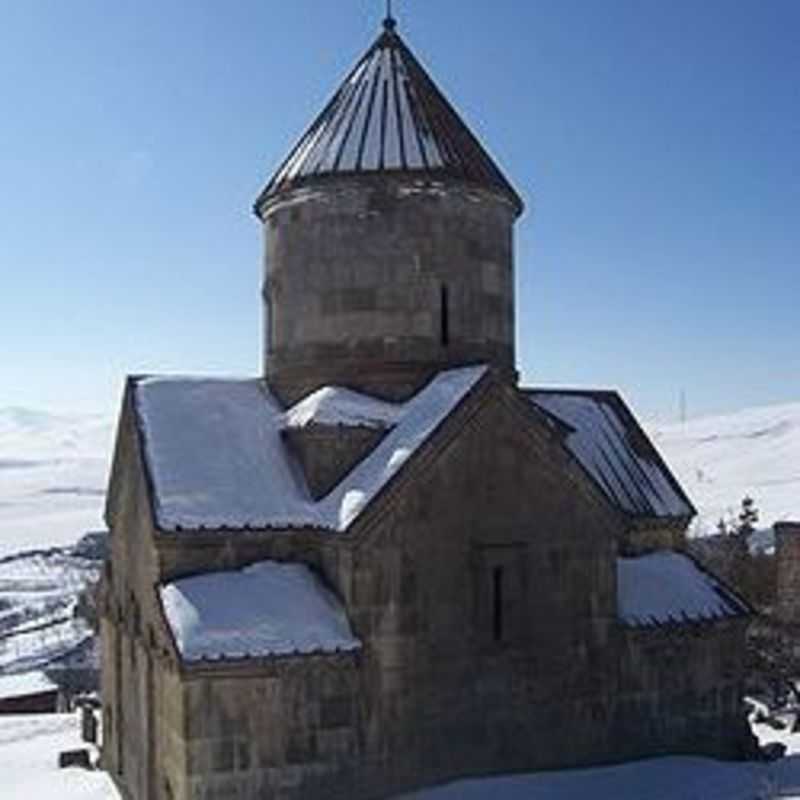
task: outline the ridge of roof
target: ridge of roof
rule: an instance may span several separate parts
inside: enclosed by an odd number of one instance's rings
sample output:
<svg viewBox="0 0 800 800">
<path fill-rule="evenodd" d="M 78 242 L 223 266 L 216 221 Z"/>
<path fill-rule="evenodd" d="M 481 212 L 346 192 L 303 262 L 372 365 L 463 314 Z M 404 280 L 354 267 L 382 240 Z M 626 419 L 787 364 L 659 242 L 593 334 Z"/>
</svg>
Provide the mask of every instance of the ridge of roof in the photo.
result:
<svg viewBox="0 0 800 800">
<path fill-rule="evenodd" d="M 523 201 L 488 153 L 416 58 L 392 25 L 384 25 L 384 29 L 340 85 L 336 92 L 290 152 L 256 200 L 253 210 L 258 217 L 265 201 L 273 196 L 325 176 L 347 176 L 391 173 L 420 175 L 431 178 L 453 178 L 501 193 L 513 203 L 519 215 L 524 209 Z"/>
<path fill-rule="evenodd" d="M 624 402 L 619 391 L 615 389 L 611 388 L 575 387 L 537 387 L 520 387 L 518 390 L 524 394 L 537 394 L 560 395 L 576 396 L 599 397 L 614 397 L 618 398 Z"/>
</svg>

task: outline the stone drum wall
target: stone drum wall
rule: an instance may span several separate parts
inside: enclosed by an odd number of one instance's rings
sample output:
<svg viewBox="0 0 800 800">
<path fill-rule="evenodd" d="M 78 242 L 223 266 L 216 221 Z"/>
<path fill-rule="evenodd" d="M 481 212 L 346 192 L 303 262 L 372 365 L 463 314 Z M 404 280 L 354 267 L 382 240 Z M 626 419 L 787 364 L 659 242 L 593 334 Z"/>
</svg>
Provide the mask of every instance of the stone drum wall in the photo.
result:
<svg viewBox="0 0 800 800">
<path fill-rule="evenodd" d="M 513 226 L 517 211 L 507 197 L 454 182 L 448 184 L 382 175 L 378 181 L 365 176 L 332 179 L 279 195 L 265 207 L 265 368 L 267 379 L 287 403 L 325 384 L 347 385 L 395 399 L 406 398 L 441 368 L 485 361 L 514 374 L 514 321 Z"/>
</svg>

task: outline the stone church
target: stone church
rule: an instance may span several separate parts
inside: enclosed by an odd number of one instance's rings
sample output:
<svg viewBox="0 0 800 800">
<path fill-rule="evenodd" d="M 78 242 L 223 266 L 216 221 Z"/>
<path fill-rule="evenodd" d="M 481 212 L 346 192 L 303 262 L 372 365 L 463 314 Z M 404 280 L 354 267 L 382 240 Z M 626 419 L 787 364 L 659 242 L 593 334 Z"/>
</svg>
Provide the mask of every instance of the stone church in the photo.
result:
<svg viewBox="0 0 800 800">
<path fill-rule="evenodd" d="M 519 387 L 515 358 L 514 224 L 524 211 L 521 198 L 409 49 L 391 18 L 259 196 L 254 209 L 265 233 L 263 377 L 241 380 L 139 376 L 127 380 L 106 509 L 112 544 L 101 591 L 105 766 L 134 800 L 377 799 L 460 777 L 593 764 L 667 753 L 739 757 L 750 744 L 741 704 L 744 639 L 750 608 L 681 551 L 693 506 L 617 392 Z"/>
</svg>

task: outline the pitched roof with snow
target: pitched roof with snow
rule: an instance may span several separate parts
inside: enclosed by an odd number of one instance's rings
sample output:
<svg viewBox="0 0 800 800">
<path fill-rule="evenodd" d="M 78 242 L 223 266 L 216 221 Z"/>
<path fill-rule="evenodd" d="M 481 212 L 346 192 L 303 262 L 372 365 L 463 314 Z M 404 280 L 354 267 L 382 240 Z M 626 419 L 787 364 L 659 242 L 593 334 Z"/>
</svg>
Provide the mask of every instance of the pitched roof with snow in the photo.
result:
<svg viewBox="0 0 800 800">
<path fill-rule="evenodd" d="M 159 588 L 164 611 L 182 659 L 188 662 L 229 660 L 298 654 L 329 653 L 353 651 L 361 647 L 361 643 L 353 634 L 344 609 L 338 600 L 305 565 L 264 561 L 239 571 L 217 572 L 177 580 Z"/>
<path fill-rule="evenodd" d="M 618 558 L 617 563 L 617 576 L 618 590 L 617 611 L 620 621 L 632 627 L 642 627 L 710 621 L 750 615 L 749 607 L 708 573 L 704 571 L 689 557 L 675 552 L 658 552 L 635 558 Z"/>
<path fill-rule="evenodd" d="M 392 20 L 387 20 L 384 31 L 347 76 L 328 104 L 293 149 L 254 204 L 257 215 L 268 197 L 321 176 L 404 172 L 433 177 L 451 177 L 501 192 L 522 212 L 522 201 L 500 170 L 399 36 Z"/>
<path fill-rule="evenodd" d="M 566 431 L 566 446 L 612 502 L 626 513 L 636 517 L 688 519 L 696 513 L 692 504 L 619 395 L 611 391 L 529 389 L 524 392 L 535 406 L 560 422 Z"/>
<path fill-rule="evenodd" d="M 158 527 L 164 531 L 189 530 L 293 528 L 308 527 L 337 532 L 345 531 L 405 463 L 456 408 L 486 372 L 486 367 L 469 367 L 442 372 L 410 400 L 393 406 L 354 392 L 334 391 L 332 403 L 302 402 L 286 413 L 261 380 L 219 380 L 180 378 L 142 378 L 132 381 L 133 402 L 152 488 L 152 498 Z M 384 422 L 391 420 L 392 426 L 377 446 L 328 494 L 315 503 L 281 435 L 289 420 L 365 420 L 377 418 Z"/>
</svg>

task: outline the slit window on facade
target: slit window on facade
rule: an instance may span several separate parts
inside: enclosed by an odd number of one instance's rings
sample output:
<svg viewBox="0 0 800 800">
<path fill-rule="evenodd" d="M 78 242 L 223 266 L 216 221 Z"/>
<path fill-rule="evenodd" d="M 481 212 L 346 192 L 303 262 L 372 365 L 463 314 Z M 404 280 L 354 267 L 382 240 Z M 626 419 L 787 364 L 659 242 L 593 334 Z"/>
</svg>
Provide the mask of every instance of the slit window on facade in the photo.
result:
<svg viewBox="0 0 800 800">
<path fill-rule="evenodd" d="M 113 731 L 116 738 L 117 764 L 117 771 L 119 775 L 124 775 L 124 749 L 122 737 L 125 728 L 124 721 L 124 714 L 121 695 L 122 691 L 122 650 L 121 635 L 117 629 L 112 635 L 114 663 L 114 676 L 115 680 L 114 689 L 115 696 L 114 701 L 114 722 L 116 726 Z"/>
<path fill-rule="evenodd" d="M 504 631 L 503 606 L 503 585 L 504 571 L 502 566 L 498 566 L 493 569 L 492 591 L 493 599 L 492 607 L 493 611 L 493 637 L 495 642 L 502 642 Z"/>
<path fill-rule="evenodd" d="M 274 313 L 271 289 L 271 284 L 269 278 L 263 283 L 262 292 L 264 316 L 264 328 L 266 352 L 271 353 L 273 349 L 274 341 Z"/>
<path fill-rule="evenodd" d="M 449 304 L 448 287 L 442 284 L 440 292 L 440 300 L 441 346 L 448 347 L 450 337 L 449 322 Z"/>
</svg>

